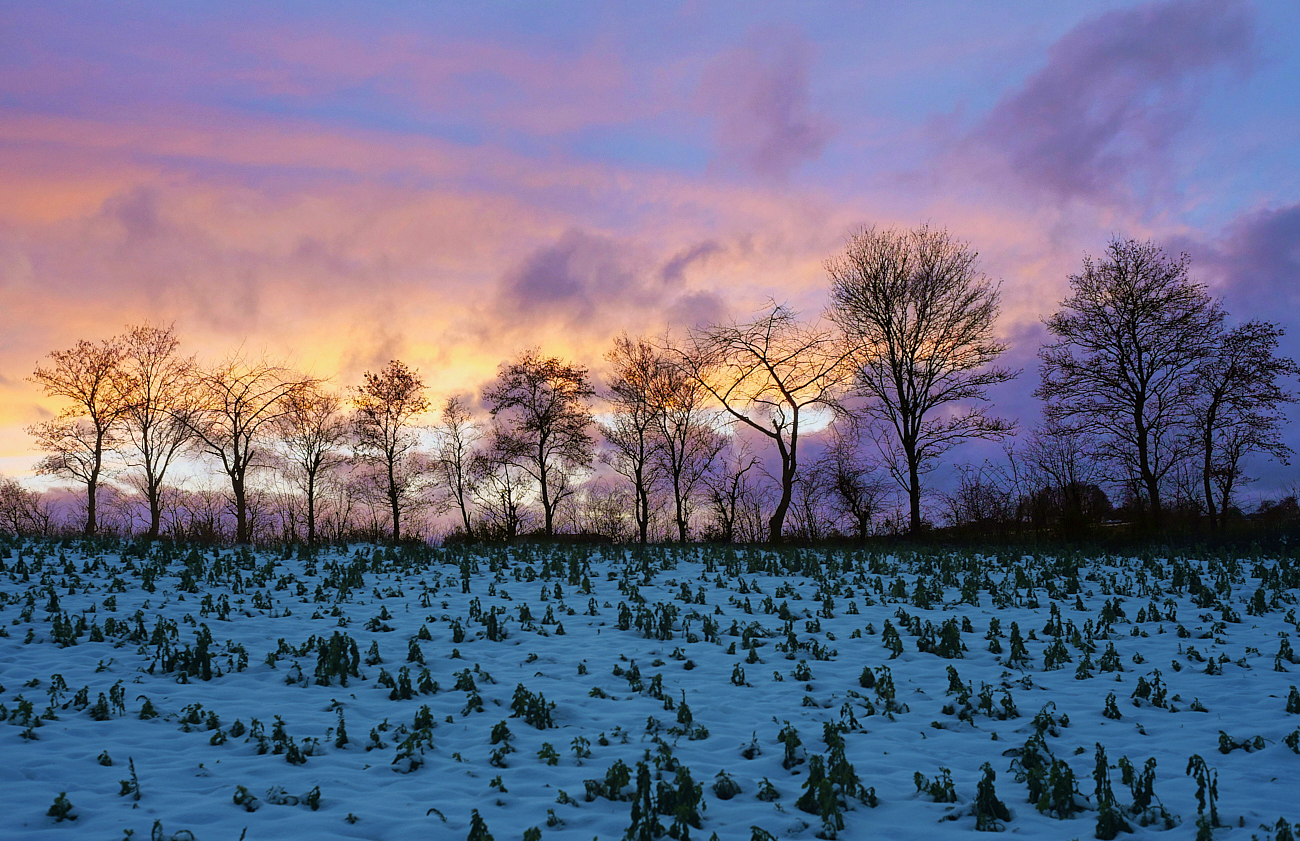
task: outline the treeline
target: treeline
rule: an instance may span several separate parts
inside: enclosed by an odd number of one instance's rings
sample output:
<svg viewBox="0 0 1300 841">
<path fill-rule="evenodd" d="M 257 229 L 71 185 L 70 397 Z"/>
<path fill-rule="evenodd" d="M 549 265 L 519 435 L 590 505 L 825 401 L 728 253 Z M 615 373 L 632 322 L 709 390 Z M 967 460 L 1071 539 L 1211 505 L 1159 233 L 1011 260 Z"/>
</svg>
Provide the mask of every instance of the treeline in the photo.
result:
<svg viewBox="0 0 1300 841">
<path fill-rule="evenodd" d="M 1260 320 L 1229 327 L 1224 309 L 1190 278 L 1188 257 L 1171 258 L 1153 243 L 1117 238 L 1069 278 L 1070 294 L 1046 323 L 1050 339 L 1039 351 L 1042 422 L 1027 431 L 991 413 L 987 390 L 1020 374 L 996 364 L 1006 345 L 995 337 L 999 287 L 979 270 L 975 251 L 942 228 L 862 230 L 826 262 L 830 302 L 823 321 L 808 322 L 776 302 L 749 320 L 702 325 L 679 337 L 618 337 L 607 351 L 608 378 L 597 385 L 585 366 L 529 349 L 506 361 L 478 397 L 454 396 L 432 407 L 421 374 L 397 359 L 341 392 L 283 365 L 238 353 L 208 365 L 184 354 L 173 328 L 141 325 L 113 338 L 52 352 L 30 378 L 66 406 L 57 417 L 28 429 L 45 454 L 36 470 L 79 486 L 78 530 L 243 543 L 440 537 L 500 539 L 573 532 L 628 541 L 779 541 L 791 534 L 807 540 L 923 531 L 940 523 L 981 534 L 1077 534 L 1117 518 L 1154 530 L 1177 519 L 1221 530 L 1232 518 L 1252 453 L 1286 461 L 1282 415 L 1300 366 L 1277 353 L 1283 329 Z M 70 529 L 46 495 L 0 479 L 0 530 L 23 534 Z M 1002 458 L 959 466 L 951 491 L 934 493 L 927 480 L 954 447 L 970 440 L 1002 442 Z M 195 483 L 197 464 L 222 481 Z M 1275 518 L 1296 505 L 1292 498 L 1270 511 Z"/>
</svg>

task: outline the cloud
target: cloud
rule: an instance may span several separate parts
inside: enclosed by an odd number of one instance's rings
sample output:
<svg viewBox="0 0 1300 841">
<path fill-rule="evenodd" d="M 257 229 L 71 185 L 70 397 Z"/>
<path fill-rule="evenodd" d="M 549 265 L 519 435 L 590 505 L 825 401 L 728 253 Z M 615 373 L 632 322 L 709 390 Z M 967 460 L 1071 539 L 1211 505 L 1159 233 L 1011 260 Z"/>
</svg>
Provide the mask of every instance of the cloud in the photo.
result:
<svg viewBox="0 0 1300 841">
<path fill-rule="evenodd" d="M 575 228 L 564 233 L 555 241 L 538 248 L 502 278 L 497 301 L 498 324 L 504 327 L 550 323 L 564 325 L 571 336 L 581 334 L 604 339 L 619 329 L 658 331 L 665 320 L 678 325 L 691 325 L 719 317 L 726 310 L 721 298 L 716 292 L 681 288 L 687 268 L 727 249 L 716 241 L 706 240 L 674 253 L 664 261 L 650 247 L 636 242 Z"/>
<path fill-rule="evenodd" d="M 812 46 L 797 31 L 787 28 L 765 28 L 752 31 L 745 44 L 719 57 L 705 73 L 700 86 L 700 105 L 716 116 L 715 143 L 723 160 L 737 163 L 762 176 L 784 180 L 804 162 L 818 158 L 834 131 L 829 119 L 811 110 L 809 72 L 812 59 Z"/>
<path fill-rule="evenodd" d="M 1205 91 L 1204 82 L 1210 72 L 1225 65 L 1248 71 L 1255 44 L 1253 9 L 1243 0 L 1170 0 L 1106 13 L 1076 26 L 1049 49 L 1047 63 L 1018 90 L 1000 100 L 968 141 L 975 148 L 993 151 L 1026 185 L 1060 199 L 1109 199 L 1133 190 L 1134 175 L 1159 180 L 1168 165 L 1170 141 L 1187 125 Z"/>
<path fill-rule="evenodd" d="M 665 283 L 677 283 L 681 281 L 687 268 L 694 263 L 706 261 L 709 257 L 723 251 L 723 247 L 715 241 L 709 240 L 697 244 L 677 253 L 664 264 L 660 271 L 660 275 Z"/>
<path fill-rule="evenodd" d="M 1260 210 L 1244 214 L 1229 224 L 1221 238 L 1213 240 L 1184 236 L 1171 240 L 1171 250 L 1188 252 L 1193 260 L 1193 273 L 1207 276 L 1213 289 L 1227 297 L 1230 311 L 1240 308 L 1246 318 L 1257 317 L 1278 321 L 1278 313 L 1287 313 L 1300 304 L 1300 203 L 1284 207 Z"/>
</svg>

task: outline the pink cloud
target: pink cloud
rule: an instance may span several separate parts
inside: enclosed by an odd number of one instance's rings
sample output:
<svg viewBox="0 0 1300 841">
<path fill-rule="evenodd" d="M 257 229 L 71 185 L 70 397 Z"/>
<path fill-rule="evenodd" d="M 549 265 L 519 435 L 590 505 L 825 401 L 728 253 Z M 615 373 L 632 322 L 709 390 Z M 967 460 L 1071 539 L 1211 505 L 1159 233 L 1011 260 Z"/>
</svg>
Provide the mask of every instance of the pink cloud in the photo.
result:
<svg viewBox="0 0 1300 841">
<path fill-rule="evenodd" d="M 835 131 L 829 119 L 814 111 L 810 102 L 810 74 L 813 47 L 796 30 L 783 28 L 762 28 L 752 31 L 745 45 L 719 57 L 705 74 L 700 88 L 701 104 L 716 117 L 715 143 L 724 159 L 740 163 L 760 175 L 785 179 L 801 164 L 817 158 Z"/>
</svg>

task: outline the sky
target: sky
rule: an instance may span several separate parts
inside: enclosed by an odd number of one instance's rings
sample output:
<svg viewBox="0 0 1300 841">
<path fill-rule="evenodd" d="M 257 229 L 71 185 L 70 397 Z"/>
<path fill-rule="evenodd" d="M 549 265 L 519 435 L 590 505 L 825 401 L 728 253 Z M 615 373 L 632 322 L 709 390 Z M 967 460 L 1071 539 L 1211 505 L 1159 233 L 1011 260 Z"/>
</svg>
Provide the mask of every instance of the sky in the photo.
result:
<svg viewBox="0 0 1300 841">
<path fill-rule="evenodd" d="M 1290 1 L 1172 0 L 1168 2 L 482 3 L 400 2 L 0 3 L 0 473 L 26 475 L 37 457 L 24 428 L 57 410 L 27 378 L 45 354 L 146 321 L 175 325 L 187 351 L 211 361 L 238 347 L 279 358 L 345 387 L 397 357 L 419 370 L 434 396 L 478 392 L 503 360 L 532 345 L 600 369 L 611 338 L 751 315 L 771 298 L 816 319 L 826 306 L 826 262 L 862 226 L 941 225 L 979 251 L 982 271 L 1003 285 L 999 332 L 1010 345 L 1005 361 L 1025 373 L 993 394 L 999 412 L 1034 425 L 1042 322 L 1067 294 L 1068 276 L 1115 235 L 1147 239 L 1192 257 L 1192 271 L 1237 321 L 1263 317 L 1290 329 L 1282 351 L 1300 358 L 1300 52 L 1300 5 Z M 1292 469 L 1258 464 L 1259 487 L 1287 485 Z M 1287 437 L 1300 450 L 1300 423 Z"/>
</svg>

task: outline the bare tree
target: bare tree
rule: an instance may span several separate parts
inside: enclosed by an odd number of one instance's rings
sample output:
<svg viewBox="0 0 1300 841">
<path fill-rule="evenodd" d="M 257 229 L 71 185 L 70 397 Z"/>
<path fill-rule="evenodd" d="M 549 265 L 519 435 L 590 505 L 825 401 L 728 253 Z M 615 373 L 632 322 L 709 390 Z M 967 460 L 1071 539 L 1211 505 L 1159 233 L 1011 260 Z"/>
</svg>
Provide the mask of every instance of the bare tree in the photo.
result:
<svg viewBox="0 0 1300 841">
<path fill-rule="evenodd" d="M 688 348 L 678 356 L 680 364 L 717 401 L 731 418 L 761 434 L 775 444 L 781 461 L 780 498 L 768 522 L 768 539 L 780 542 L 798 468 L 798 444 L 805 415 L 820 408 L 829 411 L 847 375 L 844 352 L 832 331 L 798 322 L 796 314 L 786 306 L 774 304 L 751 322 L 710 325 L 691 331 Z"/>
<path fill-rule="evenodd" d="M 391 537 L 394 543 L 400 541 L 402 512 L 410 508 L 419 485 L 420 471 L 414 458 L 419 442 L 415 419 L 429 408 L 424 392 L 425 387 L 418 373 L 397 360 L 392 360 L 380 374 L 365 372 L 363 385 L 356 388 L 353 399 L 358 452 L 364 461 L 376 468 L 383 491 L 388 501 L 391 520 Z"/>
<path fill-rule="evenodd" d="M 6 476 L 0 476 L 0 532 L 20 537 L 28 534 L 41 533 L 42 524 L 40 495 L 36 492 L 23 487 L 18 481 Z"/>
<path fill-rule="evenodd" d="M 1049 420 L 1029 434 L 1021 453 L 1027 472 L 1029 517 L 1037 527 L 1051 522 L 1065 535 L 1077 534 L 1087 525 L 1109 511 L 1109 500 L 1103 505 L 1098 502 L 1099 485 L 1103 480 L 1103 466 L 1093 457 L 1098 448 L 1095 440 L 1086 432 Z"/>
<path fill-rule="evenodd" d="M 1197 389 L 1196 373 L 1213 353 L 1224 315 L 1200 285 L 1188 279 L 1189 257 L 1170 258 L 1154 243 L 1114 238 L 1100 262 L 1085 256 L 1082 273 L 1070 276 L 1071 294 L 1045 323 L 1056 340 L 1040 348 L 1041 383 L 1035 394 L 1045 401 L 1046 420 L 1093 434 L 1103 448 L 1103 453 L 1132 475 L 1149 508 L 1152 523 L 1158 525 L 1162 518 L 1161 482 L 1187 450 L 1187 428 Z"/>
<path fill-rule="evenodd" d="M 576 473 L 591 464 L 594 443 L 590 432 L 593 420 L 590 402 L 595 393 L 588 380 L 586 368 L 554 357 L 543 357 L 538 349 L 529 349 L 513 362 L 502 364 L 497 379 L 484 393 L 492 414 L 501 424 L 501 435 L 512 443 L 500 450 L 510 454 L 538 486 L 546 535 L 554 535 L 554 515 L 562 500 L 574 491 L 572 480 Z"/>
<path fill-rule="evenodd" d="M 709 473 L 718 455 L 727 444 L 727 439 L 719 430 L 723 425 L 716 412 L 708 407 L 708 391 L 692 376 L 689 368 L 676 364 L 667 364 L 666 358 L 652 389 L 651 399 L 658 428 L 654 458 L 655 464 L 665 477 L 673 499 L 674 517 L 678 541 L 685 543 L 688 539 L 692 510 L 702 482 Z M 666 357 L 680 359 L 680 351 L 669 350 Z"/>
<path fill-rule="evenodd" d="M 305 521 L 308 545 L 315 545 L 317 541 L 317 506 L 318 488 L 323 472 L 341 463 L 344 459 L 343 448 L 349 435 L 349 425 L 342 411 L 342 400 L 339 395 L 322 390 L 317 383 L 285 396 L 285 412 L 277 421 L 277 429 L 290 469 L 289 473 L 300 491 L 305 495 Z"/>
<path fill-rule="evenodd" d="M 118 341 L 121 349 L 120 372 L 115 382 L 124 411 L 124 431 L 129 444 L 127 464 L 138 471 L 137 483 L 149 509 L 148 538 L 157 539 L 161 528 L 163 485 L 168 469 L 194 439 L 189 421 L 193 400 L 194 359 L 179 356 L 180 343 L 172 326 L 160 328 L 145 324 L 129 329 Z"/>
<path fill-rule="evenodd" d="M 531 479 L 521 462 L 525 454 L 520 441 L 498 428 L 493 431 L 487 447 L 475 453 L 470 460 L 473 494 L 488 520 L 487 531 L 507 540 L 514 540 L 529 523 L 530 514 L 525 505 L 525 498 L 530 489 Z"/>
<path fill-rule="evenodd" d="M 716 470 L 705 477 L 709 502 L 714 518 L 714 538 L 720 542 L 729 543 L 734 542 L 740 529 L 739 525 L 757 492 L 756 479 L 760 462 L 753 454 L 747 443 L 733 443 Z"/>
<path fill-rule="evenodd" d="M 473 533 L 470 511 L 474 493 L 474 473 L 471 469 L 477 443 L 482 437 L 465 401 L 460 396 L 452 396 L 447 398 L 442 408 L 439 420 L 435 427 L 437 441 L 433 464 L 440 481 L 448 490 L 455 505 L 460 513 L 466 537 L 471 537 Z"/>
<path fill-rule="evenodd" d="M 72 477 L 86 486 L 86 515 L 84 534 L 93 536 L 97 530 L 97 495 L 106 453 L 119 443 L 117 437 L 125 408 L 115 383 L 119 374 L 122 351 L 117 341 L 92 342 L 83 340 L 68 350 L 51 352 L 49 366 L 37 366 L 30 380 L 40 385 L 46 396 L 62 398 L 70 404 L 52 420 L 31 427 L 27 430 L 49 454 L 36 465 L 39 473 Z"/>
<path fill-rule="evenodd" d="M 829 503 L 839 516 L 852 522 L 855 536 L 864 541 L 871 533 L 874 519 L 881 509 L 886 485 L 877 475 L 877 466 L 865 457 L 861 450 L 861 434 L 859 425 L 851 418 L 843 418 L 832 428 L 829 444 L 818 461 L 818 470 L 823 474 L 829 497 Z"/>
<path fill-rule="evenodd" d="M 610 379 L 608 399 L 613 412 L 609 423 L 599 425 L 610 447 L 605 461 L 632 484 L 633 508 L 637 537 L 643 544 L 649 540 L 650 518 L 651 462 L 654 456 L 659 412 L 654 400 L 656 387 L 665 366 L 663 358 L 655 346 L 643 339 L 630 340 L 625 332 L 614 340 L 614 347 L 605 353 L 605 359 L 615 366 Z"/>
<path fill-rule="evenodd" d="M 1251 321 L 1220 334 L 1213 352 L 1197 372 L 1199 388 L 1194 407 L 1194 424 L 1201 452 L 1201 479 L 1206 510 L 1212 526 L 1221 527 L 1230 507 L 1233 492 L 1241 480 L 1241 460 L 1249 452 L 1263 452 L 1285 464 L 1292 450 L 1281 440 L 1280 428 L 1285 419 L 1281 409 L 1284 404 L 1295 402 L 1296 396 L 1281 387 L 1279 379 L 1300 377 L 1300 368 L 1294 360 L 1275 355 L 1284 330 L 1268 322 Z M 1219 493 L 1216 505 L 1215 490 Z"/>
<path fill-rule="evenodd" d="M 240 544 L 249 543 L 250 537 L 248 482 L 250 471 L 259 465 L 276 423 L 288 411 L 290 398 L 314 386 L 318 380 L 301 376 L 264 358 L 250 359 L 237 351 L 209 368 L 196 368 L 193 381 L 195 402 L 186 422 L 196 437 L 201 451 L 217 461 L 230 480 L 236 519 L 235 541 Z"/>
<path fill-rule="evenodd" d="M 988 387 L 1013 379 L 1018 373 L 990 365 L 1006 347 L 992 335 L 999 308 L 999 287 L 978 270 L 976 252 L 944 230 L 923 226 L 910 230 L 869 228 L 852 236 L 843 253 L 827 261 L 826 268 L 832 282 L 830 315 L 842 329 L 853 353 L 856 389 L 869 399 L 863 411 L 891 428 L 893 438 L 884 449 L 893 472 L 908 495 L 911 532 L 921 529 L 922 478 L 949 449 L 969 439 L 997 440 L 1015 430 L 1013 423 L 987 415 L 982 407 L 969 404 L 986 401 Z M 958 411 L 942 411 L 952 404 Z"/>
</svg>

